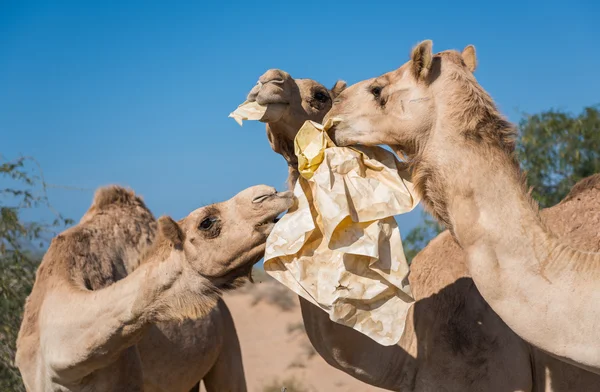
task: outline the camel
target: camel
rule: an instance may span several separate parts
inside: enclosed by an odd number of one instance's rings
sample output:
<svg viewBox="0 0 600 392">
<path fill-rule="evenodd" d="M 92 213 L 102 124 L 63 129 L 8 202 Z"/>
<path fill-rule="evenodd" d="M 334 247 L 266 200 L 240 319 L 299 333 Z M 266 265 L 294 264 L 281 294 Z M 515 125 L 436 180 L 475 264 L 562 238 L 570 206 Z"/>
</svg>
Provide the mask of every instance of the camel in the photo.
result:
<svg viewBox="0 0 600 392">
<path fill-rule="evenodd" d="M 204 364 L 186 363 L 197 359 L 197 350 L 204 339 L 218 340 L 214 347 L 220 346 L 234 324 L 221 323 L 192 335 L 190 330 L 175 324 L 180 322 L 185 325 L 219 310 L 220 292 L 239 286 L 264 253 L 266 239 L 280 214 L 293 204 L 291 192 L 279 193 L 267 186 L 255 186 L 242 191 L 228 201 L 199 208 L 178 222 L 164 215 L 156 222 L 142 200 L 133 193 L 119 187 L 100 188 L 92 204 L 79 223 L 54 238 L 37 272 L 32 292 L 26 302 L 23 320 L 17 342 L 16 362 L 28 391 L 189 391 L 199 379 L 189 379 L 188 369 L 200 370 Z M 241 384 L 231 385 L 222 380 L 206 383 L 208 391 L 246 390 L 242 369 L 229 352 L 221 359 L 218 351 L 205 353 L 214 357 L 203 359 L 213 375 L 241 380 Z M 169 327 L 185 331 L 182 339 L 188 339 L 186 350 L 176 346 L 168 350 L 166 340 L 178 331 L 167 331 Z M 161 341 L 147 339 L 157 325 L 164 334 Z M 240 355 L 236 333 L 234 342 L 224 343 L 237 346 L 232 355 Z M 133 272 L 127 273 L 127 266 L 134 265 L 141 260 Z M 160 377 L 168 384 L 153 384 Z M 158 366 L 169 361 L 175 362 L 169 367 Z M 214 332 L 214 336 L 196 336 Z"/>
<path fill-rule="evenodd" d="M 326 313 L 299 296 L 305 329 L 312 344 L 320 355 L 332 366 L 368 384 L 390 390 L 405 391 L 584 391 L 596 389 L 600 382 L 599 376 L 555 359 L 529 345 L 513 333 L 488 306 L 473 283 L 466 266 L 465 253 L 454 241 L 449 232 L 445 230 L 412 260 L 409 279 L 416 301 L 407 318 L 403 335 L 398 345 L 385 347 L 349 327 L 331 321 Z M 313 91 L 327 90 L 319 82 L 303 78 L 301 87 L 294 87 L 295 81 L 288 73 L 280 70 L 269 70 L 259 78 L 261 89 L 254 88 L 247 98 L 262 103 L 280 103 L 299 108 L 302 102 L 311 102 Z M 600 189 L 600 177 L 596 177 L 596 184 L 584 181 L 578 184 L 563 202 L 542 212 L 548 223 L 564 236 L 569 236 L 576 224 L 570 217 L 573 211 L 591 206 L 594 213 L 600 216 L 600 205 L 591 203 Z M 267 123 L 267 135 L 292 152 L 295 133 L 308 117 L 296 108 L 293 115 Z M 346 84 L 339 80 L 336 85 L 339 89 L 329 91 L 330 99 L 335 102 Z M 313 112 L 311 120 L 320 122 L 329 110 L 329 105 L 324 105 L 318 116 Z M 293 185 L 296 178 L 294 160 L 285 156 L 293 176 L 288 182 Z M 268 88 L 274 80 L 278 88 Z M 268 93 L 267 100 L 262 89 Z"/>
<path fill-rule="evenodd" d="M 330 131 L 332 138 L 341 146 L 386 144 L 399 154 L 406 154 L 411 162 L 414 182 L 427 211 L 446 226 L 465 253 L 467 267 L 479 291 L 488 304 L 513 331 L 530 344 L 559 359 L 600 375 L 600 255 L 598 251 L 598 215 L 581 209 L 579 214 L 591 214 L 578 223 L 586 228 L 573 227 L 568 239 L 560 238 L 540 216 L 537 204 L 529 196 L 523 174 L 514 155 L 516 128 L 499 113 L 493 100 L 473 76 L 477 62 L 474 46 L 469 45 L 461 52 L 450 50 L 432 54 L 432 40 L 420 42 L 411 52 L 411 59 L 397 70 L 357 83 L 338 96 L 327 118 L 337 117 L 343 121 Z M 585 249 L 592 236 L 595 244 Z"/>
</svg>

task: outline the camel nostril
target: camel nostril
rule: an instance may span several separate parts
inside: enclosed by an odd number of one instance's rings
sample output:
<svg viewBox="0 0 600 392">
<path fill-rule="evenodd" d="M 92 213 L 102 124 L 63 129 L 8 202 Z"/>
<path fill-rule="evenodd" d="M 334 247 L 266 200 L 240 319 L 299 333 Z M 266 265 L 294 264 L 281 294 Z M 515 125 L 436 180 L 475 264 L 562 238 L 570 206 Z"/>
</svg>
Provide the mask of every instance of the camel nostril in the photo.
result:
<svg viewBox="0 0 600 392">
<path fill-rule="evenodd" d="M 276 190 L 275 192 L 269 193 L 270 194 L 265 194 L 255 197 L 252 202 L 256 204 L 259 203 L 261 203 L 273 196 L 277 194 Z"/>
<path fill-rule="evenodd" d="M 264 81 L 259 81 L 255 87 L 256 88 L 260 88 L 264 87 L 269 84 L 276 84 L 280 85 L 285 83 L 283 82 L 285 82 L 283 78 L 274 78 Z"/>
</svg>

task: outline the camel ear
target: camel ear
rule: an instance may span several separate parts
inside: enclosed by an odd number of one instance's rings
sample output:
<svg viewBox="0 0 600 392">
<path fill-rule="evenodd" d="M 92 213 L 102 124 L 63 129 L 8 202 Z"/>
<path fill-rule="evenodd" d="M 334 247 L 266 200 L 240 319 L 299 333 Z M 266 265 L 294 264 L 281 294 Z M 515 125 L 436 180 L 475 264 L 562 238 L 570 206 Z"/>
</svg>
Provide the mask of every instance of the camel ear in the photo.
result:
<svg viewBox="0 0 600 392">
<path fill-rule="evenodd" d="M 345 81 L 341 80 L 338 80 L 335 84 L 330 91 L 331 91 L 332 95 L 332 98 L 335 99 L 342 91 L 346 89 L 347 85 Z"/>
<path fill-rule="evenodd" d="M 178 223 L 171 218 L 167 216 L 161 216 L 158 221 L 158 227 L 160 235 L 166 240 L 167 240 L 173 244 L 175 248 L 180 249 L 182 248 L 185 240 L 185 235 L 182 230 Z"/>
<path fill-rule="evenodd" d="M 432 65 L 432 40 L 425 40 L 420 43 L 414 47 L 411 53 L 412 66 L 411 67 L 413 74 L 417 79 L 421 80 L 426 78 Z"/>
<path fill-rule="evenodd" d="M 475 70 L 477 66 L 477 62 L 476 53 L 475 47 L 472 45 L 468 45 L 463 49 L 462 54 L 463 59 L 468 69 L 473 73 Z"/>
</svg>

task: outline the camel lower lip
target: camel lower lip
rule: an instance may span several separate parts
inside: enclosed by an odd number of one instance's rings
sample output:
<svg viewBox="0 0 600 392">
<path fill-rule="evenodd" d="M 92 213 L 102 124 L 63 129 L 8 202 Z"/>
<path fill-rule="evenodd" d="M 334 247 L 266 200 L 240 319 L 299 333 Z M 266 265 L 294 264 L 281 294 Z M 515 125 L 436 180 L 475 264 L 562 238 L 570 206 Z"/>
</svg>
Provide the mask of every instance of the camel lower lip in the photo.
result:
<svg viewBox="0 0 600 392">
<path fill-rule="evenodd" d="M 335 134 L 336 127 L 335 125 L 333 126 L 327 130 L 327 134 L 336 145 L 339 145 L 337 139 L 336 141 Z"/>
<path fill-rule="evenodd" d="M 275 218 L 267 220 L 256 225 L 256 227 L 260 227 L 265 226 L 270 224 L 274 224 L 278 222 L 281 219 L 277 217 L 275 217 Z"/>
</svg>

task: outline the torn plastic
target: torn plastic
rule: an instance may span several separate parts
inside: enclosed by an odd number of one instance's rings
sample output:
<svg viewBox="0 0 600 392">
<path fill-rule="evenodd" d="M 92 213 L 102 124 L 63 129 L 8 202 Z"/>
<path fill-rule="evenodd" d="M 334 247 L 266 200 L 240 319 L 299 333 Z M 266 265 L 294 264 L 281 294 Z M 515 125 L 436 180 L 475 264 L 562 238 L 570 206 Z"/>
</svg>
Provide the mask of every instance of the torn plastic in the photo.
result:
<svg viewBox="0 0 600 392">
<path fill-rule="evenodd" d="M 297 203 L 275 226 L 267 241 L 264 264 L 267 273 L 302 297 L 327 312 L 332 320 L 355 329 L 383 345 L 395 345 L 402 336 L 407 312 L 414 301 L 407 278 L 409 267 L 404 254 L 399 229 L 393 216 L 411 211 L 419 204 L 407 173 L 397 169 L 402 166 L 393 153 L 379 147 L 336 147 L 325 131 L 336 121 L 332 120 L 325 126 L 309 121 L 304 124 L 295 139 L 295 152 L 298 157 L 300 176 L 294 188 Z"/>
<path fill-rule="evenodd" d="M 328 313 L 331 320 L 350 327 L 368 336 L 382 345 L 395 345 L 402 336 L 407 313 L 414 302 L 408 281 L 409 266 L 404 255 L 399 228 L 393 216 L 412 211 L 419 202 L 409 176 L 393 153 L 379 147 L 337 147 L 325 132 L 339 120 L 333 119 L 323 125 L 308 120 L 299 131 L 294 142 L 300 176 L 293 191 L 298 202 L 277 223 L 267 240 L 264 267 L 267 273 L 299 295 Z M 242 120 L 259 120 L 266 118 L 269 110 L 282 110 L 280 105 L 261 106 L 254 102 L 245 102 L 229 115 L 242 125 Z"/>
</svg>

